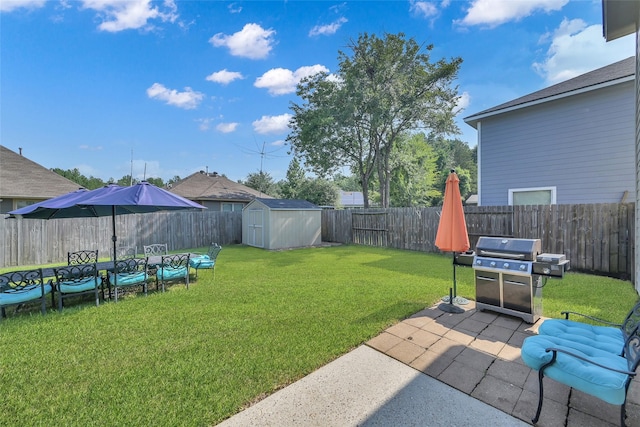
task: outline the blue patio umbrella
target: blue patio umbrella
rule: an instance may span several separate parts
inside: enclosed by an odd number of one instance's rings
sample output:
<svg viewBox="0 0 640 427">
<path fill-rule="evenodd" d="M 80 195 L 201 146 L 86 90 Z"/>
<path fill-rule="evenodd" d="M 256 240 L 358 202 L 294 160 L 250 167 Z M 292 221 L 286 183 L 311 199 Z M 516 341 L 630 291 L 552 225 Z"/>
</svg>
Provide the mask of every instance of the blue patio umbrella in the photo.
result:
<svg viewBox="0 0 640 427">
<path fill-rule="evenodd" d="M 112 216 L 113 235 L 112 236 L 114 261 L 116 257 L 117 237 L 116 233 L 115 220 L 116 215 L 187 209 L 206 209 L 206 207 L 174 194 L 144 181 L 138 184 L 127 187 L 112 184 L 90 191 L 82 189 L 19 209 L 9 212 L 10 216 L 34 219 L 45 219 Z"/>
</svg>

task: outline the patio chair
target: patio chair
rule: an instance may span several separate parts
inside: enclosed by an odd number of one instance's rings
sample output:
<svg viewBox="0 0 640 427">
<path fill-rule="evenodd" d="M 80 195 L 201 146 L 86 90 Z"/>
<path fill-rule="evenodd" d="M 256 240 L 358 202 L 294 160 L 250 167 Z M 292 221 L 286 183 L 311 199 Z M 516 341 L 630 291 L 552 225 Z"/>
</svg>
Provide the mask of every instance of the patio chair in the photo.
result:
<svg viewBox="0 0 640 427">
<path fill-rule="evenodd" d="M 75 265 L 97 263 L 98 259 L 98 250 L 81 250 L 83 251 L 68 252 L 68 266 Z"/>
<path fill-rule="evenodd" d="M 148 288 L 147 281 L 149 277 L 147 269 L 147 259 L 137 259 L 133 257 L 115 261 L 113 272 L 108 270 L 106 278 L 110 298 L 113 289 L 115 303 L 117 302 L 119 290 L 136 286 L 141 286 L 145 295 L 147 295 Z"/>
<path fill-rule="evenodd" d="M 216 243 L 212 243 L 209 249 L 207 254 L 199 255 L 190 257 L 189 262 L 190 267 L 196 270 L 195 277 L 197 281 L 198 269 L 213 269 L 214 278 L 215 280 L 215 266 L 216 260 L 218 255 L 222 249 L 222 247 Z"/>
<path fill-rule="evenodd" d="M 63 308 L 63 301 L 67 298 L 87 294 L 93 294 L 96 306 L 99 306 L 99 293 L 100 283 L 98 276 L 97 268 L 94 262 L 89 264 L 82 264 L 66 266 L 67 267 L 54 268 L 55 276 L 55 290 L 58 295 L 58 309 L 60 312 Z"/>
<path fill-rule="evenodd" d="M 189 286 L 189 260 L 190 254 L 186 253 L 184 254 L 175 254 L 162 256 L 161 263 L 158 267 L 156 273 L 156 289 L 161 283 L 163 293 L 165 290 L 165 286 L 167 282 L 184 280 L 187 290 Z"/>
<path fill-rule="evenodd" d="M 6 307 L 14 305 L 19 305 L 33 301 L 39 301 L 41 305 L 41 310 L 42 314 L 46 314 L 46 295 L 51 294 L 52 298 L 52 306 L 54 306 L 53 288 L 51 283 L 44 283 L 41 269 L 17 271 L 0 274 L 0 310 L 1 314 L 0 319 L 6 317 Z"/>
<path fill-rule="evenodd" d="M 144 257 L 168 255 L 168 251 L 167 244 L 152 244 L 150 245 L 145 245 L 143 246 L 144 252 Z"/>
<path fill-rule="evenodd" d="M 557 336 L 561 336 L 566 339 L 595 347 L 615 354 L 622 355 L 626 343 L 632 334 L 640 325 L 640 300 L 630 310 L 623 321 L 620 323 L 614 323 L 595 317 L 575 312 L 567 311 L 560 312 L 566 317 L 563 319 L 546 319 L 539 327 L 538 333 L 542 335 Z M 597 324 L 589 324 L 574 320 L 569 319 L 569 315 L 580 316 Z"/>
<path fill-rule="evenodd" d="M 116 261 L 118 260 L 122 260 L 130 258 L 135 258 L 137 254 L 137 247 L 135 246 L 121 246 L 116 248 Z"/>
</svg>

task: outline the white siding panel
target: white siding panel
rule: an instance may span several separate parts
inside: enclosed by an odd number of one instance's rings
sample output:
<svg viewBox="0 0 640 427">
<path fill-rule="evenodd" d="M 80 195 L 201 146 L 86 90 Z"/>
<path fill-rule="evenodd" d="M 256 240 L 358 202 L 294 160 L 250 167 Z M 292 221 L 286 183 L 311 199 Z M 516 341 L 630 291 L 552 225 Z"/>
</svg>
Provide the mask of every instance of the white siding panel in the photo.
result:
<svg viewBox="0 0 640 427">
<path fill-rule="evenodd" d="M 482 205 L 508 205 L 508 190 L 512 188 L 557 187 L 557 204 L 580 203 L 617 203 L 627 191 L 627 201 L 632 202 L 636 199 L 635 170 L 635 111 L 634 82 L 620 84 L 484 119 L 481 128 L 481 159 L 479 163 L 481 182 Z"/>
</svg>

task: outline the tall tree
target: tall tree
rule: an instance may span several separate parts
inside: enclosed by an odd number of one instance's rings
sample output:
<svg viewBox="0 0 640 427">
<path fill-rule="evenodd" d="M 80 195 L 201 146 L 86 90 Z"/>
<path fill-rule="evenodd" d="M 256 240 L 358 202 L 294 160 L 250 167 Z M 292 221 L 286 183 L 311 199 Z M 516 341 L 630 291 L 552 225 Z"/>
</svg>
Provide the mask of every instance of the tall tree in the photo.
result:
<svg viewBox="0 0 640 427">
<path fill-rule="evenodd" d="M 337 170 L 340 166 L 349 166 L 360 176 L 365 206 L 369 205 L 368 187 L 373 174 L 377 173 L 382 207 L 389 206 L 390 181 L 391 173 L 389 162 L 391 153 L 398 138 L 403 132 L 416 129 L 424 129 L 433 134 L 446 134 L 458 131 L 452 118 L 458 90 L 450 87 L 456 76 L 462 60 L 454 57 L 449 63 L 443 59 L 435 63 L 430 62 L 431 45 L 422 48 L 414 39 L 406 40 L 404 34 L 386 34 L 384 40 L 365 33 L 348 45 L 352 55 L 339 51 L 339 69 L 335 77 L 320 73 L 303 80 L 298 86 L 296 94 L 306 102 L 292 105 L 294 115 L 291 121 L 292 131 L 287 139 L 296 154 L 305 157 L 305 163 L 321 175 Z"/>
<path fill-rule="evenodd" d="M 336 185 L 332 182 L 322 178 L 317 178 L 313 179 L 306 179 L 302 185 L 298 197 L 300 199 L 306 200 L 319 206 L 333 206 L 337 205 L 338 201 L 339 190 Z"/>
<path fill-rule="evenodd" d="M 285 181 L 281 182 L 280 189 L 281 197 L 289 199 L 295 199 L 299 198 L 299 194 L 307 179 L 304 171 L 297 158 L 294 157 L 291 161 L 288 168 Z"/>
<path fill-rule="evenodd" d="M 398 207 L 430 206 L 432 197 L 438 193 L 437 186 L 437 157 L 432 146 L 427 141 L 426 136 L 422 133 L 399 138 L 395 148 L 391 154 L 389 164 L 392 178 L 390 185 L 390 205 Z"/>
<path fill-rule="evenodd" d="M 263 193 L 270 196 L 274 197 L 278 197 L 279 195 L 277 190 L 277 186 L 272 177 L 268 172 L 258 171 L 260 172 L 248 173 L 246 181 L 240 183 Z"/>
</svg>

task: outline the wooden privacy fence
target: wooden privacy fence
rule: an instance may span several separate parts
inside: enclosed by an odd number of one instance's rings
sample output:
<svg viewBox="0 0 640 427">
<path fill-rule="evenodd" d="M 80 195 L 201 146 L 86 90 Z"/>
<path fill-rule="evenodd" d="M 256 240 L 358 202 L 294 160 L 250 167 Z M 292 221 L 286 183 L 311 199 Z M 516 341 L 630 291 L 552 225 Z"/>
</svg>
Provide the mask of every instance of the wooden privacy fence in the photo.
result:
<svg viewBox="0 0 640 427">
<path fill-rule="evenodd" d="M 5 214 L 0 216 L 0 267 L 47 264 L 66 261 L 67 252 L 81 250 L 98 249 L 101 258 L 112 254 L 112 217 L 44 220 L 5 218 Z M 143 246 L 155 243 L 167 243 L 169 250 L 176 250 L 207 246 L 214 242 L 221 244 L 240 243 L 242 238 L 242 212 L 181 211 L 120 215 L 116 217 L 117 246 L 135 246 L 140 254 L 143 250 Z"/>
<path fill-rule="evenodd" d="M 472 250 L 480 236 L 502 236 L 520 238 L 539 238 L 542 242 L 543 252 L 566 254 L 572 270 L 603 274 L 630 280 L 634 278 L 634 230 L 635 204 L 591 204 L 587 205 L 560 205 L 465 207 L 465 216 Z M 350 210 L 326 210 L 322 212 L 322 241 L 389 247 L 428 252 L 440 252 L 434 244 L 438 226 L 441 208 L 391 208 L 385 209 Z"/>
</svg>

